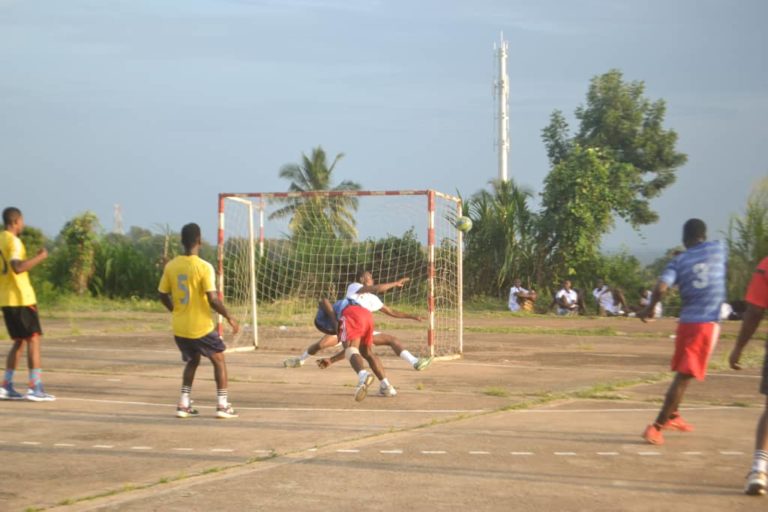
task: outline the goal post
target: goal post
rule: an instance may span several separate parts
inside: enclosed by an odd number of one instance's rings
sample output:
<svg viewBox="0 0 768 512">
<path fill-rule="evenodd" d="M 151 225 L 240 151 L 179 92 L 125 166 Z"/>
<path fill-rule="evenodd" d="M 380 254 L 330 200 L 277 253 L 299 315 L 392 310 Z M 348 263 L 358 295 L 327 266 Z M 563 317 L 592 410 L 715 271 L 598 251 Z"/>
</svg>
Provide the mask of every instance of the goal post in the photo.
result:
<svg viewBox="0 0 768 512">
<path fill-rule="evenodd" d="M 377 330 L 385 331 L 389 328 L 406 329 L 408 334 L 398 335 L 412 352 L 442 358 L 460 357 L 463 352 L 462 289 L 462 234 L 455 226 L 455 221 L 462 213 L 460 198 L 433 190 L 403 190 L 399 191 L 333 191 L 219 194 L 218 267 L 217 291 L 231 313 L 241 323 L 241 331 L 235 338 L 222 331 L 231 349 L 248 349 L 273 344 L 273 340 L 260 336 L 260 327 L 273 328 L 294 325 L 311 326 L 319 299 L 324 298 L 334 301 L 341 298 L 359 270 L 370 270 L 377 283 L 392 282 L 405 276 L 411 279 L 406 285 L 380 295 L 384 303 L 391 308 L 423 317 L 425 322 L 393 322 L 384 315 L 376 315 Z"/>
</svg>

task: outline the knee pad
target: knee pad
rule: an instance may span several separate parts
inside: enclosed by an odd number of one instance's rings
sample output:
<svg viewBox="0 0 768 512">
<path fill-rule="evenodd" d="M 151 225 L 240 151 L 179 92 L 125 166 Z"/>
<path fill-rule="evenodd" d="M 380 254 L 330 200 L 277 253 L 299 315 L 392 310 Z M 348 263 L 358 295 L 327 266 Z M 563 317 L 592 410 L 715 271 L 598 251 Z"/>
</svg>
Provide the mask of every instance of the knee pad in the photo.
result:
<svg viewBox="0 0 768 512">
<path fill-rule="evenodd" d="M 351 359 L 354 354 L 360 355 L 359 349 L 355 347 L 349 347 L 345 349 L 345 357 L 349 362 Z"/>
</svg>

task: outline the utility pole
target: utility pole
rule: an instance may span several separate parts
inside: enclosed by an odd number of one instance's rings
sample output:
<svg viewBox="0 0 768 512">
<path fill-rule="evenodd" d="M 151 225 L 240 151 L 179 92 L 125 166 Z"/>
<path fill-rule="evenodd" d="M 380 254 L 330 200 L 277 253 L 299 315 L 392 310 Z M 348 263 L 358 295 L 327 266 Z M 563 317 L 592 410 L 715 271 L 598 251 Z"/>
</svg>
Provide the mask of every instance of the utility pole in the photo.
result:
<svg viewBox="0 0 768 512">
<path fill-rule="evenodd" d="M 508 41 L 505 40 L 502 31 L 499 43 L 495 43 L 494 47 L 498 61 L 498 77 L 494 84 L 498 105 L 497 120 L 498 124 L 497 126 L 498 138 L 496 141 L 496 145 L 498 152 L 498 180 L 505 182 L 509 180 L 508 173 L 508 156 L 510 145 L 508 132 L 509 126 L 508 106 L 509 92 L 507 69 Z"/>
</svg>

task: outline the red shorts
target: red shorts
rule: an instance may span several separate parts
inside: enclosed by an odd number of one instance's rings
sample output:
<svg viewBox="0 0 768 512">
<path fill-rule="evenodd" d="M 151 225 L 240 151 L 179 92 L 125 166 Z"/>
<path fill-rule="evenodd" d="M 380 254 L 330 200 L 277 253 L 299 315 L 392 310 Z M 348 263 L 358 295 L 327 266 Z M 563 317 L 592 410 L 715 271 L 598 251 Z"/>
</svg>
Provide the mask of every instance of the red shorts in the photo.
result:
<svg viewBox="0 0 768 512">
<path fill-rule="evenodd" d="M 707 322 L 705 323 L 682 323 L 678 324 L 675 343 L 675 351 L 671 363 L 671 369 L 676 372 L 692 376 L 699 380 L 705 379 L 709 359 L 717 343 L 721 326 L 715 322 Z"/>
<path fill-rule="evenodd" d="M 373 342 L 373 330 L 374 324 L 371 312 L 359 305 L 349 305 L 343 312 L 340 321 L 340 342 L 345 343 L 350 340 L 360 339 L 360 344 L 370 346 Z"/>
</svg>

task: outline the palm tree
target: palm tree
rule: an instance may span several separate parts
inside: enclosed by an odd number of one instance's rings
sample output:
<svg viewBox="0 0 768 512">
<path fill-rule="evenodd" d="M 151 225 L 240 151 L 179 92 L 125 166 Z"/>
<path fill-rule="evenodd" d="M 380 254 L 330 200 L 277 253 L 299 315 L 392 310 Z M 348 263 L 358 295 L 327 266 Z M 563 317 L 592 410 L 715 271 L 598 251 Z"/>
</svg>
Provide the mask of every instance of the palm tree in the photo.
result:
<svg viewBox="0 0 768 512">
<path fill-rule="evenodd" d="M 359 200 L 355 197 L 342 195 L 336 196 L 317 195 L 283 199 L 287 205 L 270 214 L 269 219 L 291 217 L 289 226 L 294 236 L 304 234 L 316 236 L 320 231 L 332 238 L 355 239 L 357 235 L 354 214 L 357 210 Z M 328 166 L 325 151 L 319 146 L 313 149 L 309 157 L 302 153 L 302 164 L 287 164 L 281 167 L 279 177 L 290 180 L 289 192 L 334 191 L 356 191 L 361 189 L 361 185 L 353 181 L 345 180 L 338 185 L 332 187 L 332 173 L 337 163 L 344 156 L 342 152 L 336 156 L 330 166 Z"/>
<path fill-rule="evenodd" d="M 465 274 L 473 276 L 473 282 L 468 283 L 475 292 L 497 294 L 508 288 L 514 278 L 519 277 L 525 281 L 534 277 L 535 214 L 529 209 L 528 202 L 532 195 L 530 191 L 520 188 L 511 181 L 494 180 L 491 183 L 492 191 L 480 190 L 472 196 L 467 206 L 468 212 L 473 221 L 473 229 L 467 234 L 466 243 Z"/>
</svg>

